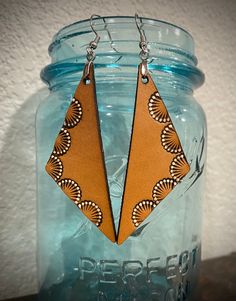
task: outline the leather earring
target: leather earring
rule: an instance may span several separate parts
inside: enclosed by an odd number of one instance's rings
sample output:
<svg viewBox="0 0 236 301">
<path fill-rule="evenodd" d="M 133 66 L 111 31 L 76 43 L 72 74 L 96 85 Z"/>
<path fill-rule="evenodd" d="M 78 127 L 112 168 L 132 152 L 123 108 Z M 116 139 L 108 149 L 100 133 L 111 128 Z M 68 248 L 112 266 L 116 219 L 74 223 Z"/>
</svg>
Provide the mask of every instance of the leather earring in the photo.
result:
<svg viewBox="0 0 236 301">
<path fill-rule="evenodd" d="M 137 228 L 158 205 L 174 188 L 191 169 L 188 163 L 173 123 L 162 98 L 148 70 L 147 61 L 149 54 L 146 37 L 143 28 L 142 20 L 136 13 L 135 18 L 136 24 L 140 34 L 140 49 L 141 47 L 140 57 L 142 61 L 138 68 L 137 88 L 129 154 L 128 163 L 124 187 L 118 236 L 118 244 L 123 243 Z M 140 22 L 138 25 L 138 18 Z"/>
<path fill-rule="evenodd" d="M 83 75 L 81 80 L 75 91 L 72 101 L 68 108 L 63 125 L 55 141 L 54 148 L 46 165 L 46 172 L 53 178 L 57 184 L 91 222 L 92 222 L 113 242 L 115 242 L 116 237 L 106 172 L 101 136 L 96 96 L 96 88 L 93 62 L 95 58 L 95 50 L 100 39 L 93 26 L 93 18 L 99 15 L 92 15 L 90 19 L 91 30 L 96 34 L 95 40 L 91 41 L 87 49 L 87 62 L 85 65 Z"/>
</svg>

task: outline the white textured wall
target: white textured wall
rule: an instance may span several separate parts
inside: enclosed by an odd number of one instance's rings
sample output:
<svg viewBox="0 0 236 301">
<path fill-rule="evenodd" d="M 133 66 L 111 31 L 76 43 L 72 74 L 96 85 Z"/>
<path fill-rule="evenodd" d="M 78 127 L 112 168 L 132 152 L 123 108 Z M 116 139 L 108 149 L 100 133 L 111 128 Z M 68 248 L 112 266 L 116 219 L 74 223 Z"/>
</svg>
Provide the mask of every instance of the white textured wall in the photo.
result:
<svg viewBox="0 0 236 301">
<path fill-rule="evenodd" d="M 87 18 L 93 13 L 104 15 L 133 15 L 136 10 L 141 15 L 165 20 L 183 27 L 190 31 L 195 39 L 199 65 L 206 75 L 206 84 L 195 94 L 207 113 L 209 130 L 208 157 L 208 178 L 204 208 L 203 241 L 203 258 L 219 256 L 236 250 L 236 204 L 235 199 L 236 139 L 236 88 L 236 2 L 227 0 L 194 0 L 186 1 L 148 0 L 90 1 L 60 0 L 42 1 L 24 0 L 19 1 L 7 0 L 0 0 L 0 147 L 1 193 L 0 214 L 0 299 L 13 296 L 33 293 L 37 291 L 36 278 L 36 256 L 35 195 L 34 114 L 39 101 L 34 94 L 44 87 L 39 78 L 40 69 L 50 62 L 46 51 L 52 36 L 63 26 L 83 18 Z"/>
</svg>

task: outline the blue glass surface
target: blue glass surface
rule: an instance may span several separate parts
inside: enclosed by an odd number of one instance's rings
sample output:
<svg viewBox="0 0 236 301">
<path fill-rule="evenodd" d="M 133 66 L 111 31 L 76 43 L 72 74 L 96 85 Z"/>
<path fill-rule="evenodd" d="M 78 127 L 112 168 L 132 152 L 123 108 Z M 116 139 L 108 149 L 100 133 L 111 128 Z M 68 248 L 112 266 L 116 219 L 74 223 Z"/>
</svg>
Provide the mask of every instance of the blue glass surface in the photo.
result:
<svg viewBox="0 0 236 301">
<path fill-rule="evenodd" d="M 193 90 L 203 84 L 204 76 L 196 66 L 197 60 L 194 54 L 194 43 L 192 37 L 184 30 L 171 24 L 151 19 L 144 19 L 144 29 L 149 42 L 150 52 L 149 69 L 166 105 L 179 136 L 187 158 L 191 165 L 191 171 L 166 199 L 160 204 L 130 238 L 120 246 L 112 243 L 89 221 L 61 191 L 55 183 L 46 173 L 44 168 L 53 147 L 54 141 L 64 120 L 65 113 L 81 76 L 85 60 L 85 49 L 94 36 L 87 21 L 78 22 L 63 29 L 55 36 L 49 48 L 52 63 L 41 71 L 41 79 L 49 85 L 49 95 L 39 106 L 36 119 L 37 139 L 38 205 L 38 265 L 40 293 L 38 298 L 42 301 L 121 301 L 190 300 L 196 283 L 201 245 L 201 207 L 204 182 L 204 170 L 206 147 L 206 122 L 204 112 L 193 96 Z M 96 20 L 96 28 L 102 37 L 96 51 L 95 72 L 99 113 L 107 172 L 114 216 L 117 226 L 119 217 L 130 137 L 136 88 L 137 69 L 139 62 L 139 35 L 132 17 L 107 17 L 106 22 L 114 43 L 112 48 L 102 19 Z"/>
</svg>

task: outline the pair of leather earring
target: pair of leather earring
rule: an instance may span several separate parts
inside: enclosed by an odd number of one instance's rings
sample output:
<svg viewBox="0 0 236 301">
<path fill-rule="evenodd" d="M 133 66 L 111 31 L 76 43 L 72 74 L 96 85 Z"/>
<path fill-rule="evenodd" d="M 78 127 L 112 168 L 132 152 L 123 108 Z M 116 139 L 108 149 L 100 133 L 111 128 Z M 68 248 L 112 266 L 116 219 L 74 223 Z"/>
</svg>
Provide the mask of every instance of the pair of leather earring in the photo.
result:
<svg viewBox="0 0 236 301">
<path fill-rule="evenodd" d="M 181 143 L 170 116 L 156 86 L 155 85 L 148 70 L 147 61 L 149 57 L 149 52 L 141 18 L 136 14 L 135 21 L 140 34 L 140 54 L 141 62 L 138 68 L 137 85 L 134 114 L 126 175 L 125 180 L 118 234 L 116 235 L 110 197 L 103 151 L 96 95 L 96 88 L 93 62 L 95 58 L 95 50 L 100 39 L 93 26 L 93 17 L 98 15 L 92 15 L 90 21 L 91 27 L 96 36 L 90 43 L 87 49 L 87 59 L 82 78 L 76 89 L 71 103 L 68 108 L 63 125 L 56 139 L 52 153 L 46 165 L 46 171 L 53 178 L 63 191 L 86 216 L 93 223 L 113 242 L 122 243 L 128 238 L 163 199 L 167 196 L 189 171 L 190 167 L 185 156 Z"/>
</svg>

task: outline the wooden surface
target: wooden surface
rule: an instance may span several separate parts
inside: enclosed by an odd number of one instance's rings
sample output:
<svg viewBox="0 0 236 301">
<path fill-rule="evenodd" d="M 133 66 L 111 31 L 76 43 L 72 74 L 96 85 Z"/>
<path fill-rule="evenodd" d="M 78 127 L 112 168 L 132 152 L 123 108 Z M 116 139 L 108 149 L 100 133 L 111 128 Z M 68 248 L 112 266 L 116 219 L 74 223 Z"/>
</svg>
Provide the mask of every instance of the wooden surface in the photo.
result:
<svg viewBox="0 0 236 301">
<path fill-rule="evenodd" d="M 200 297 L 200 301 L 236 301 L 236 253 L 234 253 L 229 256 L 208 260 L 202 262 L 201 270 L 201 274 L 199 284 Z"/>
<path fill-rule="evenodd" d="M 198 296 L 195 301 L 236 301 L 236 253 L 234 253 L 229 256 L 203 261 L 201 265 L 201 272 L 198 291 Z M 9 299 L 5 301 L 37 301 L 37 297 L 35 294 L 34 296 L 30 296 L 13 299 Z"/>
</svg>

